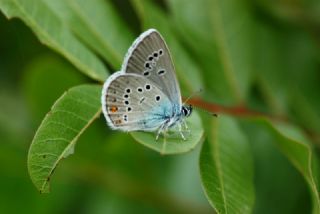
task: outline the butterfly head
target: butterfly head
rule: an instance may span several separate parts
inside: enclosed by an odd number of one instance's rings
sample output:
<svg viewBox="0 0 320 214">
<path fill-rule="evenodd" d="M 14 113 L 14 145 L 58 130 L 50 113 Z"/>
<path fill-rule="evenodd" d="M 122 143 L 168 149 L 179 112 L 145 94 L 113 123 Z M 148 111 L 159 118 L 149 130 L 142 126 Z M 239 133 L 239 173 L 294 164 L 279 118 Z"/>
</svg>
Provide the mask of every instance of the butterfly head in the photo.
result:
<svg viewBox="0 0 320 214">
<path fill-rule="evenodd" d="M 189 117 L 191 115 L 193 108 L 191 105 L 183 105 L 182 108 L 181 112 L 184 117 Z"/>
</svg>

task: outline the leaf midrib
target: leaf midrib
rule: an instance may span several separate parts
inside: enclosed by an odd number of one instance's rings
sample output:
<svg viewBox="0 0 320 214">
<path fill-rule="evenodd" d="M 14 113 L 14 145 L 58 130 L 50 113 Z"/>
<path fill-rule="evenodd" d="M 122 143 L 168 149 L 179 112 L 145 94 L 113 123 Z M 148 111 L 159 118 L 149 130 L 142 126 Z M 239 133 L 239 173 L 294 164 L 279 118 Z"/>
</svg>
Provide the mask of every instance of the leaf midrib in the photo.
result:
<svg viewBox="0 0 320 214">
<path fill-rule="evenodd" d="M 69 144 L 63 151 L 59 156 L 55 162 L 54 163 L 51 170 L 50 171 L 48 176 L 49 178 L 52 174 L 57 165 L 67 152 L 75 143 L 80 136 L 92 123 L 97 117 L 101 114 L 102 108 L 100 107 L 96 114 L 90 119 L 87 123 L 79 132 L 72 140 Z M 48 179 L 46 179 L 41 188 L 40 191 L 43 191 L 47 185 L 48 181 Z M 61 97 L 61 99 L 64 98 L 65 95 Z M 58 102 L 60 99 L 57 100 L 57 101 Z M 39 130 L 41 127 L 40 125 Z"/>
<path fill-rule="evenodd" d="M 224 206 L 225 212 L 226 213 L 228 213 L 227 209 L 225 189 L 223 179 L 223 172 L 220 157 L 218 149 L 219 149 L 218 134 L 218 129 L 219 125 L 217 120 L 213 120 L 212 125 L 212 132 L 211 137 L 212 141 L 212 145 L 214 148 L 212 152 L 210 153 L 214 154 L 212 157 L 216 166 L 218 177 L 217 175 L 221 188 L 221 192 Z"/>
</svg>

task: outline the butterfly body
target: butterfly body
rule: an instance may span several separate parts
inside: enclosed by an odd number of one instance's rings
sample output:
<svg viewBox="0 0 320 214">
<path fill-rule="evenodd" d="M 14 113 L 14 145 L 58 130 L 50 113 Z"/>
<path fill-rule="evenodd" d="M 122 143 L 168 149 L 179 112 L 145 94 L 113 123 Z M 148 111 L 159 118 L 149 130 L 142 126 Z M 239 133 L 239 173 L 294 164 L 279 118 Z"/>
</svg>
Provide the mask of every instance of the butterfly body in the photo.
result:
<svg viewBox="0 0 320 214">
<path fill-rule="evenodd" d="M 161 35 L 155 29 L 150 29 L 139 36 L 130 48 L 124 60 L 121 70 L 110 76 L 105 83 L 103 88 L 101 101 L 104 115 L 110 127 L 114 129 L 125 131 L 154 131 L 158 130 L 157 138 L 161 133 L 178 124 L 181 131 L 181 124 L 186 125 L 184 118 L 190 115 L 192 111 L 192 106 L 183 106 L 182 104 L 179 86 L 175 75 L 174 68 L 169 51 Z M 183 134 L 180 135 L 184 138 Z"/>
</svg>

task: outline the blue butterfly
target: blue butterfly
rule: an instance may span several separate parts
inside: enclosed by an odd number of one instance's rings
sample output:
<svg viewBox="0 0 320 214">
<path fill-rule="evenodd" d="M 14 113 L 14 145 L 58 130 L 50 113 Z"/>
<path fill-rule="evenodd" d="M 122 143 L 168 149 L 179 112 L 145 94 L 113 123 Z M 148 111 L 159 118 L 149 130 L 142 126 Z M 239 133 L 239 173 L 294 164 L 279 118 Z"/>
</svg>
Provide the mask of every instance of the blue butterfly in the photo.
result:
<svg viewBox="0 0 320 214">
<path fill-rule="evenodd" d="M 179 85 L 176 77 L 173 63 L 167 46 L 164 40 L 158 31 L 154 29 L 149 29 L 143 33 L 137 38 L 129 49 L 122 65 L 121 71 L 116 72 L 108 78 L 104 84 L 102 95 L 102 106 L 103 112 L 109 126 L 113 129 L 125 131 L 157 131 L 156 141 L 161 133 L 165 134 L 168 129 L 177 125 L 181 136 L 184 140 L 186 139 L 182 131 L 182 125 L 188 130 L 187 124 L 184 119 L 192 114 L 192 105 L 183 105 Z"/>
</svg>

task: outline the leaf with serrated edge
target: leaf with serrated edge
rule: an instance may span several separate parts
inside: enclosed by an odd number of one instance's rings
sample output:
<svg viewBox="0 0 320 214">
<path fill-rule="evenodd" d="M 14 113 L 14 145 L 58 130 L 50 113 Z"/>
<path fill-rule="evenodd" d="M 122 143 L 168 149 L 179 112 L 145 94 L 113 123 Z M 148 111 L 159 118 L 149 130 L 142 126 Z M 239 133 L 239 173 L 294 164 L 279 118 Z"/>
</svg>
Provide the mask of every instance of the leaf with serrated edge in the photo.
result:
<svg viewBox="0 0 320 214">
<path fill-rule="evenodd" d="M 101 86 L 93 85 L 83 85 L 72 88 L 60 97 L 53 106 L 51 110 L 43 120 L 37 131 L 30 147 L 28 155 L 28 168 L 31 179 L 37 188 L 41 193 L 45 193 L 49 192 L 49 181 L 55 168 L 62 159 L 73 153 L 75 144 L 78 138 L 101 113 L 101 104 L 100 102 Z"/>
<path fill-rule="evenodd" d="M 167 137 L 160 136 L 157 142 L 156 140 L 156 133 L 139 132 L 135 132 L 131 133 L 135 140 L 147 147 L 158 152 L 162 154 L 174 154 L 183 153 L 187 152 L 191 150 L 201 141 L 203 137 L 204 131 L 202 127 L 201 120 L 197 112 L 193 112 L 193 113 L 190 117 L 186 119 L 187 124 L 191 134 L 184 133 L 186 134 L 186 140 L 183 140 L 178 131 L 176 130 L 172 133 L 168 133 Z"/>
<path fill-rule="evenodd" d="M 253 175 L 253 162 L 250 147 L 247 139 L 240 129 L 236 121 L 229 117 L 223 115 L 216 119 L 212 119 L 212 129 L 208 137 L 208 139 L 203 145 L 200 156 L 200 171 L 203 187 L 210 204 L 213 206 L 217 213 L 251 213 L 253 208 L 254 198 Z"/>
<path fill-rule="evenodd" d="M 35 0 L 0 0 L 0 10 L 9 18 L 17 17 L 23 20 L 34 32 L 37 35 L 41 42 L 47 45 L 64 56 L 78 68 L 82 72 L 95 80 L 104 81 L 107 75 L 107 71 L 103 63 L 74 36 L 68 28 L 66 24 L 62 22 L 59 18 L 43 1 Z"/>
</svg>

